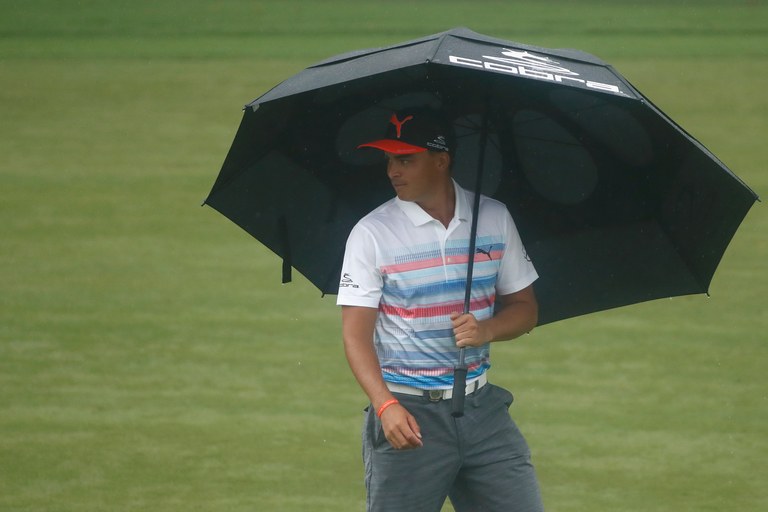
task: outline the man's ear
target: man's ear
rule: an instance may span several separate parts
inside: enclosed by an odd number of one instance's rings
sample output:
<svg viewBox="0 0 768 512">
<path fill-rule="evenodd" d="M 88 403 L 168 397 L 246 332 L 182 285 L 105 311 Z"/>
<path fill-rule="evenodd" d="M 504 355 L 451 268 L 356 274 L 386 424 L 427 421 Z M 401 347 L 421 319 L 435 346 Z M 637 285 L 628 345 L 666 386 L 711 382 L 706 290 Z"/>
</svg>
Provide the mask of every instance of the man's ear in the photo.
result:
<svg viewBox="0 0 768 512">
<path fill-rule="evenodd" d="M 439 152 L 438 155 L 439 159 L 438 160 L 438 164 L 441 170 L 450 170 L 450 162 L 451 158 L 449 152 Z"/>
</svg>

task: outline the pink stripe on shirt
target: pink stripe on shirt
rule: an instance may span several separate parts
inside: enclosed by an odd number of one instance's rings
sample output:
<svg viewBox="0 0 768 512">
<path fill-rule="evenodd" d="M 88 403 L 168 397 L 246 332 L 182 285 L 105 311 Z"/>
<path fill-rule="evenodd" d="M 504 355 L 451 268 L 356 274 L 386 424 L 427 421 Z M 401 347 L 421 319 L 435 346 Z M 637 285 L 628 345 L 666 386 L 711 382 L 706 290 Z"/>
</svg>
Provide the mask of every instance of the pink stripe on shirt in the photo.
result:
<svg viewBox="0 0 768 512">
<path fill-rule="evenodd" d="M 405 319 L 428 318 L 433 317 L 448 316 L 452 313 L 456 312 L 460 313 L 463 312 L 463 303 L 452 302 L 451 303 L 409 308 L 398 307 L 390 304 L 380 304 L 380 311 L 386 315 L 397 316 Z M 470 311 L 474 311 L 492 307 L 495 299 L 495 295 L 488 296 L 470 301 Z"/>
</svg>

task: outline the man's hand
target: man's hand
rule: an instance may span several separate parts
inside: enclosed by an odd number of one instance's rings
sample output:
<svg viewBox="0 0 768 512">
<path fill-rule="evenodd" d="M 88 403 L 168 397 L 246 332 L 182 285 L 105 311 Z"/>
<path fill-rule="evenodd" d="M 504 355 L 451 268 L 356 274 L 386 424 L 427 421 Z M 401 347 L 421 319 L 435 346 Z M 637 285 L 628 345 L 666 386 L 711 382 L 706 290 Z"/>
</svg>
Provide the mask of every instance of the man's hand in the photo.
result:
<svg viewBox="0 0 768 512">
<path fill-rule="evenodd" d="M 457 347 L 478 347 L 492 340 L 492 336 L 484 327 L 471 313 L 464 314 L 460 313 L 452 313 L 451 318 L 453 331 L 456 341 Z"/>
<path fill-rule="evenodd" d="M 418 448 L 424 445 L 421 438 L 420 428 L 416 420 L 403 406 L 398 403 L 386 408 L 382 414 L 381 421 L 384 434 L 389 443 L 396 449 L 401 450 Z"/>
<path fill-rule="evenodd" d="M 531 331 L 538 322 L 538 306 L 533 287 L 529 286 L 521 290 L 511 294 L 497 296 L 497 310 L 493 317 L 479 322 L 471 313 L 451 313 L 452 328 L 458 347 L 478 347 L 489 342 L 513 339 Z"/>
</svg>

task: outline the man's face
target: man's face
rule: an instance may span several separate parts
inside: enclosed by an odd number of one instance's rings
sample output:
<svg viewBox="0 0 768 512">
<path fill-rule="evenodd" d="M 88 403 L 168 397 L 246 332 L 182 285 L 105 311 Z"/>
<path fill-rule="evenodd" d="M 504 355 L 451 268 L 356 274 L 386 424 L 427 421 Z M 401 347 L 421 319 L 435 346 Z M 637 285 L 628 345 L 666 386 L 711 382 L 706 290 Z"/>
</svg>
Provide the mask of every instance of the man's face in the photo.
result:
<svg viewBox="0 0 768 512">
<path fill-rule="evenodd" d="M 441 183 L 449 176 L 448 169 L 449 157 L 447 153 L 425 151 L 425 152 L 403 155 L 386 153 L 387 161 L 387 174 L 398 196 L 401 200 L 421 203 L 428 202 L 433 196 Z"/>
</svg>

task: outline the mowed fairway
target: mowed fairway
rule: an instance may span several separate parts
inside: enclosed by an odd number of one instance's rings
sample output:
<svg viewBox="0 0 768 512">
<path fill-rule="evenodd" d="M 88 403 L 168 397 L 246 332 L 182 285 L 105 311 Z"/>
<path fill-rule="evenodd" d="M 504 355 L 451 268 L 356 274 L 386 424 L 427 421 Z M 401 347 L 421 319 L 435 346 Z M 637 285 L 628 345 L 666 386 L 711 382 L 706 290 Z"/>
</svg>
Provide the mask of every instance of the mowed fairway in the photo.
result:
<svg viewBox="0 0 768 512">
<path fill-rule="evenodd" d="M 201 208 L 240 122 L 241 106 L 308 64 L 347 50 L 386 45 L 458 26 L 543 47 L 576 47 L 606 59 L 761 195 L 768 193 L 768 4 L 760 0 L 678 2 L 314 1 L 108 1 L 0 0 L 0 511 L 344 511 L 365 509 L 359 431 L 365 399 L 344 362 L 337 307 L 298 275 L 291 285 L 280 285 L 280 260 L 211 208 Z M 768 509 L 768 238 L 768 214 L 758 202 L 734 238 L 706 295 L 656 301 L 545 326 L 516 342 L 495 346 L 491 379 L 516 393 L 513 415 L 532 446 L 547 510 L 563 512 L 760 511 Z"/>
</svg>

